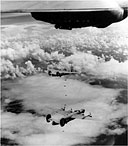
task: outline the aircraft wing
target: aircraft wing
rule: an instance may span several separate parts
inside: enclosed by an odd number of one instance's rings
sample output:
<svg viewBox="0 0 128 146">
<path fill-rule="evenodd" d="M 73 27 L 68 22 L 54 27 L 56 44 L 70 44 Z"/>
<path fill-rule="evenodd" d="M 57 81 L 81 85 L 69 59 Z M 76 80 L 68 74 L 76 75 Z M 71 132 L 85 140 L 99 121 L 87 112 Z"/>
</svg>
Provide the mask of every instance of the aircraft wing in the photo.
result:
<svg viewBox="0 0 128 146">
<path fill-rule="evenodd" d="M 66 29 L 79 28 L 83 27 L 92 26 L 102 28 L 106 27 L 111 24 L 122 20 L 126 18 L 127 16 L 128 9 L 126 7 L 125 9 L 118 4 L 116 0 L 75 0 L 71 1 L 67 0 L 55 0 L 57 1 L 51 0 L 46 0 L 30 1 L 32 0 L 26 1 L 17 1 L 19 0 L 11 1 L 7 1 L 3 0 L 2 2 L 1 0 L 1 12 L 4 13 L 31 13 L 32 17 L 38 20 L 54 24 L 56 29 Z"/>
<path fill-rule="evenodd" d="M 109 9 L 118 9 L 120 8 L 118 4 L 115 0 L 80 0 L 82 1 L 75 0 L 71 1 L 67 0 L 55 0 L 57 1 L 51 0 L 52 1 L 46 0 L 30 1 L 23 1 L 13 0 L 14 1 L 7 0 L 9 1 L 2 0 L 1 3 L 1 12 L 27 12 L 39 12 L 60 11 L 58 12 L 63 11 L 100 11 L 98 10 L 103 11 Z"/>
</svg>

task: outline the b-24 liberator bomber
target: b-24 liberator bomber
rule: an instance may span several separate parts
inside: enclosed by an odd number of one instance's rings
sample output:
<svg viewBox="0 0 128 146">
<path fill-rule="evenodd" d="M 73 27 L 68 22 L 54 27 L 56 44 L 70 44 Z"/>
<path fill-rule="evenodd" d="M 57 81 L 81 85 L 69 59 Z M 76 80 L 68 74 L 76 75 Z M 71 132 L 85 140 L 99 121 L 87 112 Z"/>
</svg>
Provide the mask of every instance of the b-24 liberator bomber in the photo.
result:
<svg viewBox="0 0 128 146">
<path fill-rule="evenodd" d="M 58 76 L 59 77 L 67 75 L 73 75 L 78 74 L 78 72 L 68 71 L 55 70 L 51 69 L 53 70 L 48 70 L 47 72 L 49 76 Z"/>
<path fill-rule="evenodd" d="M 53 114 L 54 115 L 48 114 L 46 117 L 46 121 L 49 122 L 47 123 L 52 122 L 52 125 L 60 125 L 62 127 L 69 122 L 75 119 L 84 119 L 88 117 L 92 117 L 91 113 L 90 113 L 86 115 L 85 114 L 85 109 L 75 110 L 73 111 L 72 109 L 68 110 L 65 110 L 65 108 L 62 108 L 62 109 Z"/>
</svg>

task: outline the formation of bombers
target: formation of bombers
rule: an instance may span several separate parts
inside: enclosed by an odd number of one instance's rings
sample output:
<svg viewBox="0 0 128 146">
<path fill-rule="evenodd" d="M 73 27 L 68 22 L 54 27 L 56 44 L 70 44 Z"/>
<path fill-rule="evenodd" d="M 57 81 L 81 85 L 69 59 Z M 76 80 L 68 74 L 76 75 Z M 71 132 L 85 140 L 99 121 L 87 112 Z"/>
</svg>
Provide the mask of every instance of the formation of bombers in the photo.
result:
<svg viewBox="0 0 128 146">
<path fill-rule="evenodd" d="M 51 121 L 52 125 L 58 125 L 58 124 L 62 127 L 69 122 L 75 119 L 84 119 L 88 117 L 92 117 L 91 113 L 90 113 L 86 115 L 85 114 L 85 109 L 75 110 L 73 111 L 72 109 L 68 110 L 66 110 L 66 105 L 64 105 L 64 107 L 51 114 L 46 115 L 46 120 L 49 124 Z M 59 77 L 67 75 L 71 75 L 78 74 L 77 72 L 73 72 L 73 70 L 69 71 L 71 72 L 67 71 L 63 71 L 52 69 L 48 69 L 47 72 L 49 76 L 57 76 Z"/>
</svg>

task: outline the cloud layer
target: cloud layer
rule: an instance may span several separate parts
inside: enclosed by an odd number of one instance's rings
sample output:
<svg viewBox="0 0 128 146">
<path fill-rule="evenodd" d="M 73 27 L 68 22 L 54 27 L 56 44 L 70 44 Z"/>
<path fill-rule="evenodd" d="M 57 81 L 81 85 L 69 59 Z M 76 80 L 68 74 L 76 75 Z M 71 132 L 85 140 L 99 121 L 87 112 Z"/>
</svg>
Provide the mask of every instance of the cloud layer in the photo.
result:
<svg viewBox="0 0 128 146">
<path fill-rule="evenodd" d="M 62 31 L 55 30 L 50 26 L 46 26 L 39 23 L 35 24 L 14 25 L 6 26 L 2 26 L 1 59 L 1 75 L 2 79 L 18 79 L 16 80 L 2 80 L 2 137 L 12 140 L 10 143 L 17 143 L 24 146 L 35 145 L 63 145 L 88 144 L 96 144 L 100 136 L 104 135 L 103 144 L 114 144 L 115 135 L 120 135 L 126 131 L 127 119 L 127 115 L 126 111 L 127 107 L 127 93 L 126 86 L 119 86 L 119 84 L 123 84 L 127 82 L 128 67 L 128 35 L 126 31 L 127 26 L 126 23 L 120 23 L 116 25 L 113 25 L 105 29 L 99 29 L 90 27 L 88 28 L 69 31 Z M 82 120 L 77 119 L 70 122 L 66 125 L 64 127 L 56 126 L 46 123 L 45 116 L 47 113 L 52 112 L 62 107 L 64 103 L 68 104 L 67 109 L 71 108 L 76 109 L 85 108 L 87 115 L 90 111 L 94 117 L 92 119 Z M 70 70 L 72 65 L 74 71 L 78 72 L 79 74 L 75 76 L 58 78 L 53 78 L 44 73 L 47 68 L 54 68 Z M 89 84 L 94 79 L 98 79 L 98 84 L 96 83 Z M 101 84 L 103 82 L 107 82 L 107 88 Z M 12 108 L 17 108 L 18 113 Z M 21 106 L 20 110 L 16 107 Z"/>
<path fill-rule="evenodd" d="M 85 72 L 97 75 L 107 76 L 108 75 L 121 75 L 119 74 L 128 75 L 128 70 L 126 67 L 128 64 L 128 34 L 122 30 L 113 31 L 113 26 L 102 30 L 95 28 L 91 28 L 93 27 L 83 29 L 83 31 L 80 30 L 76 31 L 74 30 L 70 32 L 68 31 L 63 31 L 59 33 L 53 29 L 49 35 L 50 31 L 40 24 L 31 24 L 20 26 L 11 25 L 7 27 L 6 26 L 2 29 L 1 58 L 1 70 L 2 78 L 7 78 L 26 75 L 27 74 L 32 74 L 44 70 L 49 66 L 70 69 L 71 64 L 77 72 Z"/>
</svg>

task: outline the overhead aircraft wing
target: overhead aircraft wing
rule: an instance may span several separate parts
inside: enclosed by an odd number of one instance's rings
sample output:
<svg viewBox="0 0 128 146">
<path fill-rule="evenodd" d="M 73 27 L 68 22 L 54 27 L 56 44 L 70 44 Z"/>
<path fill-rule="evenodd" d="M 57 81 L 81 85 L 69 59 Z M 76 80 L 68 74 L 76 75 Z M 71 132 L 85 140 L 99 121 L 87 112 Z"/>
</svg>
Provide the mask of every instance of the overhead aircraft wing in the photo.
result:
<svg viewBox="0 0 128 146">
<path fill-rule="evenodd" d="M 102 28 L 106 27 L 111 24 L 122 20 L 126 18 L 127 16 L 128 9 L 126 7 L 125 9 L 118 4 L 116 0 L 71 0 L 73 1 L 67 0 L 39 0 L 35 1 L 27 0 L 29 1 L 7 0 L 9 1 L 2 0 L 1 3 L 1 12 L 4 13 L 31 13 L 32 17 L 38 20 L 50 23 L 55 25 L 55 28 L 64 29 L 68 29 L 84 27 L 91 26 Z"/>
<path fill-rule="evenodd" d="M 71 0 L 73 1 L 65 0 L 55 0 L 57 1 L 51 0 L 41 0 L 33 1 L 29 0 L 27 1 L 9 0 L 8 1 L 2 0 L 1 3 L 1 12 L 39 12 L 56 11 L 100 11 L 98 10 L 102 11 L 110 9 L 120 9 L 119 5 L 118 4 L 115 0 L 79 0 Z"/>
</svg>

